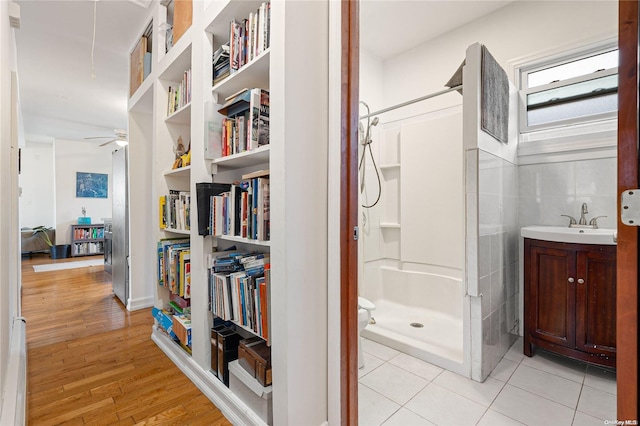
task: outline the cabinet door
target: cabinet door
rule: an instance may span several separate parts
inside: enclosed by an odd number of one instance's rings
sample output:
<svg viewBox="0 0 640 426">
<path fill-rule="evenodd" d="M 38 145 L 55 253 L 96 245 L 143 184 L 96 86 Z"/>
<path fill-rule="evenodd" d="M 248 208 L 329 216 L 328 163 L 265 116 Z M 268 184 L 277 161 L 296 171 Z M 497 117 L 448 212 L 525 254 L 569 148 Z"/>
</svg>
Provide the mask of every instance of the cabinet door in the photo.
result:
<svg viewBox="0 0 640 426">
<path fill-rule="evenodd" d="M 556 345 L 573 348 L 575 341 L 575 329 L 574 325 L 575 311 L 575 283 L 571 283 L 569 279 L 575 277 L 576 258 L 575 251 L 554 248 L 538 245 L 532 240 L 528 257 L 530 264 L 525 272 L 530 274 L 529 280 L 525 275 L 525 282 L 529 284 L 525 287 L 527 328 L 526 332 L 532 337 L 540 339 Z"/>
<path fill-rule="evenodd" d="M 611 246 L 592 251 L 580 252 L 578 256 L 576 294 L 576 349 L 609 357 L 615 357 L 616 335 L 616 255 L 615 246 Z"/>
</svg>

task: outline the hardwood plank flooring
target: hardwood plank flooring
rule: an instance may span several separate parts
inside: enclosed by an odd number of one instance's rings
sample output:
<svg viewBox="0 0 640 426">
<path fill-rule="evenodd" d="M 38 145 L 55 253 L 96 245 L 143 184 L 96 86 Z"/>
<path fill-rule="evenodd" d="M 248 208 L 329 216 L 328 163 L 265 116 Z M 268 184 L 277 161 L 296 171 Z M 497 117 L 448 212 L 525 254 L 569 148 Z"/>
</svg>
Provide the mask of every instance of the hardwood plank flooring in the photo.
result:
<svg viewBox="0 0 640 426">
<path fill-rule="evenodd" d="M 26 319 L 28 360 L 27 365 L 28 397 L 27 416 L 29 425 L 192 425 L 225 426 L 231 424 L 222 414 L 164 354 L 150 338 L 153 321 L 149 308 L 129 313 L 112 293 L 110 276 L 104 272 L 102 266 L 35 273 L 32 265 L 78 260 L 74 259 L 52 260 L 47 254 L 22 259 L 22 314 Z"/>
</svg>

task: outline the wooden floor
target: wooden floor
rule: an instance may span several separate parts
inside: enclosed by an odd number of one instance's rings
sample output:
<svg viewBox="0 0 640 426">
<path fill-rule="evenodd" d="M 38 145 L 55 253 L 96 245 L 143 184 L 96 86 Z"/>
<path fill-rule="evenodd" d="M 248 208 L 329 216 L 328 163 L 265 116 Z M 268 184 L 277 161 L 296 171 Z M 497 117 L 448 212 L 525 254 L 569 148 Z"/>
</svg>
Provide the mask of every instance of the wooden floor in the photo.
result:
<svg viewBox="0 0 640 426">
<path fill-rule="evenodd" d="M 28 382 L 28 425 L 104 425 L 111 424 L 134 425 L 231 425 L 220 412 L 164 354 L 150 339 L 153 320 L 149 308 L 129 313 L 112 293 L 110 276 L 104 272 L 102 266 L 35 273 L 32 266 L 36 264 L 71 261 L 79 259 L 51 260 L 48 255 L 36 255 L 31 259 L 22 258 L 22 313 L 26 320 L 28 356 L 27 372 Z"/>
</svg>

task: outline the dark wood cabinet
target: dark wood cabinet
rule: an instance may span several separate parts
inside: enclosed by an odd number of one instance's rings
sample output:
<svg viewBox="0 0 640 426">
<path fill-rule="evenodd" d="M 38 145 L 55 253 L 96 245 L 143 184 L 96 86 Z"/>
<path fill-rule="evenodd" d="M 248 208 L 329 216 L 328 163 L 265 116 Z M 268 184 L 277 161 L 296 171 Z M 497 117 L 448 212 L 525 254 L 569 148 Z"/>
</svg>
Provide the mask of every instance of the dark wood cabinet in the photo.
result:
<svg viewBox="0 0 640 426">
<path fill-rule="evenodd" d="M 524 354 L 531 357 L 536 346 L 568 357 L 615 368 L 616 316 L 616 246 L 551 242 L 525 238 L 524 243 Z"/>
</svg>

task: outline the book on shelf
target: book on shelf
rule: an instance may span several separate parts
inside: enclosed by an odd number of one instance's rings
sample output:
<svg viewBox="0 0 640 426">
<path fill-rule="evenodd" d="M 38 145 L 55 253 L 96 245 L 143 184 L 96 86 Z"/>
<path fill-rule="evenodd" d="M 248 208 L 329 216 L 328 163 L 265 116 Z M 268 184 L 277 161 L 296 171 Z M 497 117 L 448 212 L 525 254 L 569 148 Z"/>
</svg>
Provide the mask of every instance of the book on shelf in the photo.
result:
<svg viewBox="0 0 640 426">
<path fill-rule="evenodd" d="M 212 61 L 213 69 L 213 73 L 212 80 L 214 85 L 218 83 L 223 80 L 230 75 L 230 46 L 229 41 L 219 47 L 213 54 Z"/>
<path fill-rule="evenodd" d="M 230 21 L 229 42 L 230 70 L 230 75 L 234 74 L 269 48 L 270 44 L 270 22 L 271 6 L 269 2 L 263 2 L 255 12 L 250 12 L 246 18 L 237 20 Z M 214 54 L 214 70 L 216 63 Z"/>
<path fill-rule="evenodd" d="M 182 252 L 190 250 L 189 245 L 178 245 L 169 247 L 167 254 L 169 267 L 167 273 L 168 286 L 171 293 L 177 294 L 182 297 L 185 297 L 183 284 L 184 276 L 182 269 L 185 265 L 180 263 L 180 259 Z"/>
<path fill-rule="evenodd" d="M 181 249 L 188 248 L 190 244 L 189 238 L 172 238 L 160 240 L 157 245 L 157 281 L 159 286 L 171 288 L 171 283 L 176 282 L 175 275 L 171 276 L 171 272 L 175 274 L 175 266 L 172 272 L 171 265 L 171 260 L 176 250 Z M 171 292 L 177 294 L 179 292 Z"/>
<path fill-rule="evenodd" d="M 234 20 L 230 22 L 230 73 L 233 74 L 237 72 L 241 66 L 241 62 L 243 54 L 243 29 L 241 23 Z"/>
<path fill-rule="evenodd" d="M 168 91 L 168 99 L 167 116 L 171 115 L 191 102 L 191 69 L 184 71 L 182 80 L 177 85 L 169 86 Z"/>
<path fill-rule="evenodd" d="M 184 250 L 179 252 L 179 291 L 178 295 L 186 299 L 190 299 L 190 250 Z"/>
<path fill-rule="evenodd" d="M 230 255 L 221 255 L 215 258 L 209 274 L 209 286 L 210 308 L 213 315 L 227 321 L 231 321 L 251 331 L 255 334 L 267 340 L 269 335 L 269 311 L 267 279 L 265 273 L 270 266 L 268 262 L 269 254 L 241 253 L 234 253 Z"/>
<path fill-rule="evenodd" d="M 236 360 L 238 357 L 238 346 L 242 336 L 234 330 L 230 328 L 221 330 L 217 332 L 217 349 L 218 367 L 217 376 L 228 388 L 229 384 L 229 371 L 228 366 L 229 362 Z"/>
<path fill-rule="evenodd" d="M 211 330 L 211 370 L 214 375 L 218 378 L 218 333 L 224 330 L 231 329 L 232 322 L 224 321 L 218 317 L 214 317 L 213 322 L 213 326 Z"/>
<path fill-rule="evenodd" d="M 212 236 L 235 236 L 252 240 L 268 241 L 270 237 L 269 192 L 269 179 L 265 177 L 255 177 L 230 186 L 229 190 L 210 197 L 209 204 L 210 221 L 208 226 Z"/>
<path fill-rule="evenodd" d="M 159 199 L 159 225 L 161 229 L 163 229 L 167 228 L 167 207 L 166 203 L 167 201 L 167 197 L 165 196 L 160 196 Z"/>
<path fill-rule="evenodd" d="M 190 209 L 191 205 L 190 193 L 187 191 L 170 190 L 169 195 L 160 197 L 159 202 L 159 225 L 162 230 L 168 228 L 178 230 L 190 230 L 190 219 L 191 213 Z"/>
<path fill-rule="evenodd" d="M 269 92 L 262 89 L 252 89 L 251 93 L 249 126 L 250 130 L 250 141 L 248 141 L 251 150 L 263 145 L 269 144 Z"/>
<path fill-rule="evenodd" d="M 226 156 L 252 150 L 258 147 L 269 143 L 269 91 L 258 88 L 244 90 L 230 97 L 218 111 L 221 114 L 227 116 L 222 120 L 221 131 L 221 156 Z"/>
</svg>

